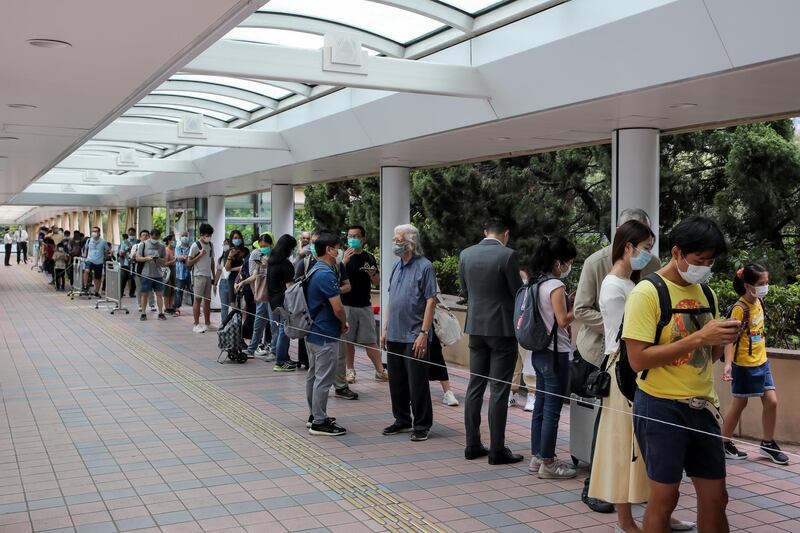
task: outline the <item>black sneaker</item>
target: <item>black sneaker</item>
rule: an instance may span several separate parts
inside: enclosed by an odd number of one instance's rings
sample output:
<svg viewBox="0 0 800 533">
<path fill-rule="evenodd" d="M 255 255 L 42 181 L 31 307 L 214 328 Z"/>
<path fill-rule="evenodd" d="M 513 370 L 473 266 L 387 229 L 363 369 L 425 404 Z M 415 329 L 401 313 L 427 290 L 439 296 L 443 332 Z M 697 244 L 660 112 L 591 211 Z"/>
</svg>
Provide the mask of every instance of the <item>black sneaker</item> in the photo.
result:
<svg viewBox="0 0 800 533">
<path fill-rule="evenodd" d="M 789 461 L 788 456 L 781 451 L 776 441 L 761 441 L 760 454 L 769 458 L 776 464 L 783 465 L 787 465 Z"/>
<path fill-rule="evenodd" d="M 291 361 L 287 361 L 281 364 L 276 364 L 272 367 L 274 372 L 294 372 L 297 368 L 295 364 Z"/>
<path fill-rule="evenodd" d="M 412 430 L 411 426 L 407 426 L 401 425 L 397 423 L 393 423 L 393 424 L 385 428 L 382 432 L 383 435 L 393 435 L 401 433 L 411 432 Z"/>
<path fill-rule="evenodd" d="M 346 429 L 339 426 L 330 418 L 327 418 L 323 424 L 312 424 L 311 428 L 309 428 L 309 434 L 313 435 L 330 436 L 340 436 L 346 434 Z"/>
<path fill-rule="evenodd" d="M 424 441 L 428 440 L 428 436 L 429 432 L 428 430 L 414 430 L 410 438 L 411 441 L 419 442 L 420 441 Z"/>
<path fill-rule="evenodd" d="M 306 425 L 307 428 L 311 428 L 313 424 L 313 415 L 309 415 Z M 329 421 L 330 420 L 335 422 L 336 418 L 334 417 L 329 417 Z"/>
<path fill-rule="evenodd" d="M 335 397 L 338 398 L 348 400 L 358 400 L 359 395 L 347 387 L 342 389 L 335 389 Z"/>
<path fill-rule="evenodd" d="M 162 320 L 165 321 L 166 319 L 166 317 L 164 313 L 161 313 L 157 315 L 158 320 Z"/>
<path fill-rule="evenodd" d="M 749 455 L 745 452 L 738 450 L 732 441 L 725 441 L 724 446 L 724 450 L 726 459 L 731 460 L 745 460 Z"/>
<path fill-rule="evenodd" d="M 142 313 L 140 316 L 140 321 L 146 321 L 147 319 L 147 318 L 146 314 Z"/>
</svg>

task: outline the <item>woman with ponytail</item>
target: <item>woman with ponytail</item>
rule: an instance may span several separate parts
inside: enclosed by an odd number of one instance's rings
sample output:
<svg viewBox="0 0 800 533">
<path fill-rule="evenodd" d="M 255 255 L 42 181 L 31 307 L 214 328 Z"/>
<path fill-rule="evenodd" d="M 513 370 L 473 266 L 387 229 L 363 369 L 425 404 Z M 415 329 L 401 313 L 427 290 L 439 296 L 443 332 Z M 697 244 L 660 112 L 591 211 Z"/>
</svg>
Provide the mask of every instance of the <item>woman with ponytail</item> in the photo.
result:
<svg viewBox="0 0 800 533">
<path fill-rule="evenodd" d="M 740 297 L 730 311 L 731 318 L 742 321 L 742 332 L 736 343 L 725 347 L 725 367 L 722 379 L 732 382 L 732 391 L 733 401 L 724 419 L 722 430 L 726 458 L 730 460 L 741 460 L 747 457 L 746 453 L 738 450 L 730 438 L 750 397 L 760 397 L 762 402 L 763 439 L 760 446 L 760 453 L 777 464 L 788 465 L 788 457 L 782 452 L 774 439 L 778 402 L 767 354 L 764 334 L 765 316 L 763 305 L 763 299 L 768 293 L 769 274 L 766 268 L 758 264 L 748 264 L 739 270 L 733 280 L 733 287 Z"/>
</svg>

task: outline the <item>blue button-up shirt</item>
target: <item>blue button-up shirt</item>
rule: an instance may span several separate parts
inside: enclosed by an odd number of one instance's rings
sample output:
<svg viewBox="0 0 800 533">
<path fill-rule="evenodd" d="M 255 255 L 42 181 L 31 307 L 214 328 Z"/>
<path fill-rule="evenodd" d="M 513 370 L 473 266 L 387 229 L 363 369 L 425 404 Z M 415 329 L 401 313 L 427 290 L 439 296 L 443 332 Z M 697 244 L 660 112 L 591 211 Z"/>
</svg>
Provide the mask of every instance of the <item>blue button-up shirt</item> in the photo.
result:
<svg viewBox="0 0 800 533">
<path fill-rule="evenodd" d="M 86 260 L 90 263 L 97 265 L 102 265 L 105 260 L 105 253 L 108 247 L 108 243 L 102 239 L 88 239 L 86 246 Z"/>
<path fill-rule="evenodd" d="M 131 250 L 136 243 L 136 239 L 132 244 L 127 238 L 119 245 L 117 253 L 120 260 L 120 265 L 124 267 L 130 267 L 131 264 L 130 253 Z M 128 252 L 124 256 L 120 255 L 124 252 Z"/>
<path fill-rule="evenodd" d="M 190 274 L 190 270 L 187 266 L 185 261 L 176 261 L 175 265 L 176 269 L 176 280 L 184 280 L 188 279 Z M 191 248 L 191 244 L 184 245 L 182 244 L 178 244 L 175 250 L 175 254 L 176 258 L 180 256 L 188 256 Z"/>
<path fill-rule="evenodd" d="M 387 340 L 391 342 L 406 343 L 413 343 L 417 339 L 422 327 L 427 300 L 436 296 L 437 292 L 437 285 L 435 273 L 432 263 L 426 257 L 414 257 L 405 265 L 401 259 L 394 266 L 392 270 L 389 287 L 389 318 L 387 326 Z"/>
</svg>

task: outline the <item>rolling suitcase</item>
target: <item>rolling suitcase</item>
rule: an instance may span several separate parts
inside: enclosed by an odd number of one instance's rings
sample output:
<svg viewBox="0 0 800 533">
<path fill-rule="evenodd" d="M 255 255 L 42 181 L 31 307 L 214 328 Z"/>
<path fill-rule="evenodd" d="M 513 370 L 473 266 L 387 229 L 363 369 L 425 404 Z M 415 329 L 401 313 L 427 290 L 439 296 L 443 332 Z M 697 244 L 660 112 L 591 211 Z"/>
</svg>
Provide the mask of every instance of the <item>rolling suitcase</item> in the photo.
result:
<svg viewBox="0 0 800 533">
<path fill-rule="evenodd" d="M 595 430 L 601 408 L 601 400 L 593 398 L 582 398 L 572 393 L 570 404 L 570 455 L 575 466 L 581 463 L 591 464 Z"/>
</svg>

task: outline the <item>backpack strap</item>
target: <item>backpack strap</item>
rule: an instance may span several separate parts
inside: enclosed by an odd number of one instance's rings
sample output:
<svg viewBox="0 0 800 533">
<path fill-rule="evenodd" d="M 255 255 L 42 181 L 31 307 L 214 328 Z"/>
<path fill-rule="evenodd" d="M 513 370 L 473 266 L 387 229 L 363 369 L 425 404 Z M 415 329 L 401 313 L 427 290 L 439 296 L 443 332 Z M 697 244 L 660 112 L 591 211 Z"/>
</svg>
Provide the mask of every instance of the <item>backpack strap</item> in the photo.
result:
<svg viewBox="0 0 800 533">
<path fill-rule="evenodd" d="M 657 273 L 651 273 L 643 279 L 654 285 L 656 289 L 659 303 L 660 315 L 656 328 L 653 344 L 657 345 L 664 328 L 669 325 L 672 315 L 672 310 L 671 297 L 667 286 L 663 279 Z M 645 380 L 650 370 L 646 369 L 641 372 L 641 379 Z"/>
<path fill-rule="evenodd" d="M 752 357 L 752 339 L 750 333 L 750 316 L 749 307 L 745 303 L 740 300 L 738 300 L 731 309 L 738 307 L 742 309 L 743 313 L 743 323 L 748 334 L 748 355 Z M 736 362 L 741 339 L 741 332 L 734 346 L 733 358 L 733 362 Z"/>
</svg>

